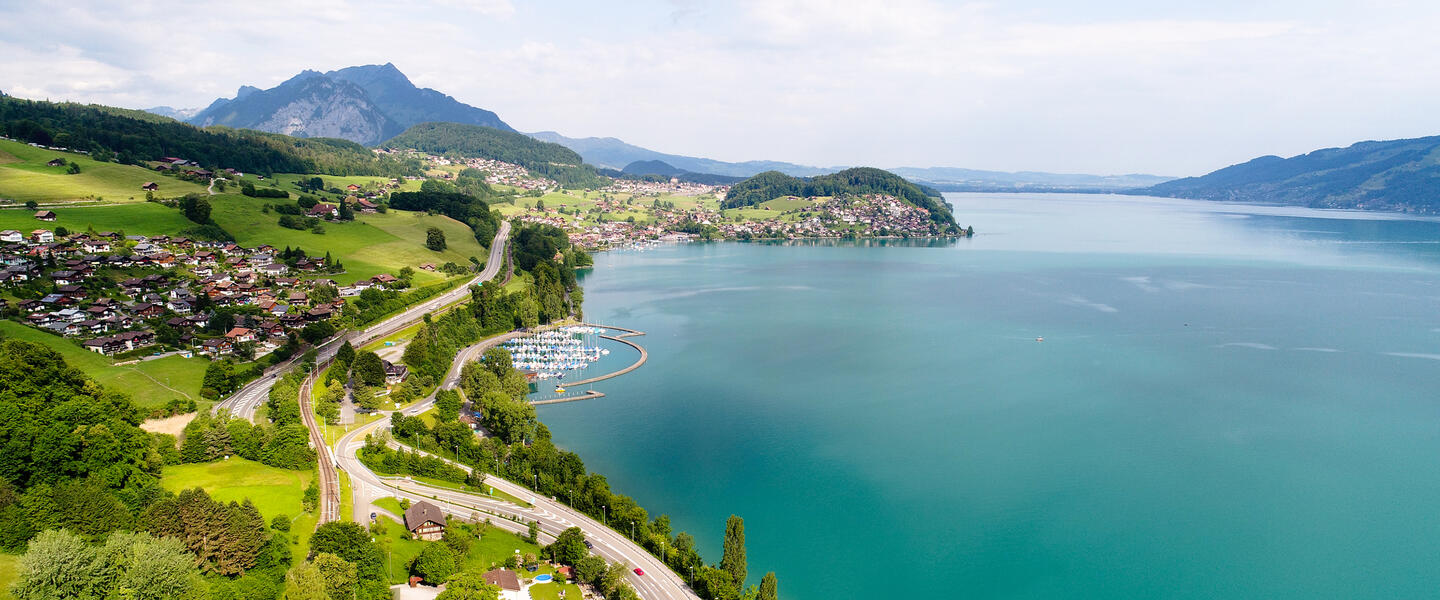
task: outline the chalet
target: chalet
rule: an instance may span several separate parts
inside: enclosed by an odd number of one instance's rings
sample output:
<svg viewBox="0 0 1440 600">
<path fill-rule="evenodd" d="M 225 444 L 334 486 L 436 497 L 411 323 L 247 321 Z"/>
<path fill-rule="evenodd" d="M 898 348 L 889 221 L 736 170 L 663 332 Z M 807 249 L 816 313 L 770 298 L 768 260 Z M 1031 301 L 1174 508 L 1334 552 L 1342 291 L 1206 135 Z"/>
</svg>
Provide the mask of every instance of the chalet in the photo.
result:
<svg viewBox="0 0 1440 600">
<path fill-rule="evenodd" d="M 111 252 L 111 246 L 109 242 L 104 240 L 87 240 L 81 244 L 83 251 L 92 253 L 107 252 Z"/>
<path fill-rule="evenodd" d="M 83 282 L 84 278 L 81 274 L 75 271 L 67 270 L 62 270 L 53 272 L 49 274 L 50 279 L 57 285 L 62 286 L 66 286 Z"/>
<path fill-rule="evenodd" d="M 319 306 L 306 311 L 305 320 L 310 321 L 320 321 L 327 320 L 333 317 L 334 313 L 332 309 L 328 306 Z"/>
<path fill-rule="evenodd" d="M 425 501 L 420 501 L 411 505 L 404 513 L 405 526 L 415 538 L 427 541 L 441 540 L 445 527 L 445 516 L 442 510 L 435 505 Z"/>
<path fill-rule="evenodd" d="M 378 210 L 378 205 L 365 199 L 358 199 L 357 204 L 361 213 L 374 213 Z"/>
<path fill-rule="evenodd" d="M 31 232 L 31 240 L 36 243 L 44 244 L 53 243 L 54 241 L 54 235 L 51 230 L 38 229 Z"/>
<path fill-rule="evenodd" d="M 135 315 L 146 318 L 158 316 L 164 313 L 164 307 L 158 304 L 148 303 L 141 303 L 134 306 L 132 311 Z"/>
<path fill-rule="evenodd" d="M 396 277 L 387 273 L 381 273 L 369 279 L 376 284 L 385 285 L 393 284 L 399 280 Z"/>
<path fill-rule="evenodd" d="M 82 345 L 88 350 L 107 355 L 127 351 L 153 344 L 155 340 L 154 333 L 147 331 L 133 331 L 85 341 Z"/>
<path fill-rule="evenodd" d="M 499 587 L 505 597 L 511 597 L 510 594 L 518 594 L 521 590 L 520 581 L 516 572 L 508 570 L 502 568 L 486 572 L 481 575 L 487 584 Z"/>
<path fill-rule="evenodd" d="M 260 267 L 259 270 L 262 274 L 270 276 L 277 276 L 286 274 L 288 271 L 288 267 L 282 263 L 270 263 Z"/>
<path fill-rule="evenodd" d="M 336 206 L 324 203 L 318 203 L 307 212 L 308 216 L 326 219 L 332 219 L 338 217 L 339 212 Z"/>
<path fill-rule="evenodd" d="M 208 339 L 201 343 L 200 352 L 214 356 L 218 356 L 222 354 L 228 354 L 233 353 L 234 345 L 230 340 L 223 338 Z"/>
<path fill-rule="evenodd" d="M 234 327 L 224 335 L 225 337 L 237 343 L 246 342 L 251 342 L 255 341 L 255 336 L 253 330 L 242 327 Z"/>
<path fill-rule="evenodd" d="M 346 186 L 347 190 L 352 192 L 360 190 L 360 186 L 359 186 L 355 184 L 350 184 Z"/>
<path fill-rule="evenodd" d="M 153 182 L 147 182 L 141 186 L 142 190 L 150 191 L 154 191 L 158 189 L 158 183 L 151 181 Z"/>
<path fill-rule="evenodd" d="M 45 210 L 41 210 L 34 213 L 34 218 L 41 221 L 52 222 L 56 220 L 57 215 L 53 211 Z"/>
<path fill-rule="evenodd" d="M 25 239 L 23 234 L 16 230 L 5 230 L 0 232 L 0 242 L 11 243 L 17 243 L 21 242 Z"/>
<path fill-rule="evenodd" d="M 47 165 L 52 167 L 59 166 L 65 166 L 68 162 L 63 158 L 54 158 L 46 163 Z"/>
<path fill-rule="evenodd" d="M 387 385 L 395 385 L 404 381 L 408 374 L 408 368 L 403 364 L 397 364 L 382 359 L 382 365 L 384 370 Z"/>
</svg>

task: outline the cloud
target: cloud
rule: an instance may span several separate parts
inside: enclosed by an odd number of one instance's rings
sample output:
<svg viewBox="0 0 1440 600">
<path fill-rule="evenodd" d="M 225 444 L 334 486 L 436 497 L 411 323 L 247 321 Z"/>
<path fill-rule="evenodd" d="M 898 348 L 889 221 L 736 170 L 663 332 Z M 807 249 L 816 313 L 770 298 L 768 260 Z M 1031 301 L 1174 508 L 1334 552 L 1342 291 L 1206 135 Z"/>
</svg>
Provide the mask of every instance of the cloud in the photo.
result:
<svg viewBox="0 0 1440 600">
<path fill-rule="evenodd" d="M 1022 6 L 913 0 L 883 2 L 848 0 L 652 0 L 648 2 L 512 4 L 511 0 L 437 0 L 403 5 L 367 0 L 320 0 L 295 11 L 291 2 L 266 0 L 250 3 L 196 3 L 181 11 L 159 3 L 0 4 L 0 88 L 12 94 L 133 106 L 202 106 L 244 84 L 271 87 L 302 69 L 393 62 L 417 83 L 491 110 L 522 130 L 552 129 L 570 135 L 614 136 L 663 151 L 733 160 L 776 159 L 812 164 L 933 165 L 1082 172 L 1196 174 L 1265 153 L 1290 154 L 1366 139 L 1423 135 L 1440 130 L 1440 114 L 1432 106 L 1440 81 L 1414 75 L 1440 70 L 1439 6 L 1404 1 L 1383 12 L 1348 6 L 1317 8 L 1298 0 L 1254 7 L 1240 19 L 1208 6 L 1029 3 Z"/>
</svg>

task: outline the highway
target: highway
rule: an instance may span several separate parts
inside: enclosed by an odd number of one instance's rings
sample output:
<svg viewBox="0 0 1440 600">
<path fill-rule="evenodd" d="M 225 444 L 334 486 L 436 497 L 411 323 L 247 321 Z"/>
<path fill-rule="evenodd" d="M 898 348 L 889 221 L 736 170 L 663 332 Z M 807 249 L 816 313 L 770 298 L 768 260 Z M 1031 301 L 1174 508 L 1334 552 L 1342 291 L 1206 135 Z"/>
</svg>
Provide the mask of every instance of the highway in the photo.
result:
<svg viewBox="0 0 1440 600">
<path fill-rule="evenodd" d="M 490 253 L 484 269 L 476 277 L 462 285 L 404 311 L 362 331 L 350 332 L 334 338 L 318 347 L 317 365 L 323 365 L 329 362 L 346 339 L 350 340 L 352 345 L 358 348 L 374 340 L 388 336 L 409 326 L 422 318 L 424 314 L 435 311 L 450 304 L 463 301 L 470 297 L 470 287 L 491 279 L 498 275 L 505 262 L 505 250 L 511 227 L 507 221 L 502 223 L 490 247 Z M 229 410 L 232 415 L 252 421 L 259 406 L 267 401 L 269 391 L 277 378 L 299 363 L 301 355 L 297 355 L 267 370 L 265 375 L 247 384 L 223 401 L 214 405 L 213 412 Z"/>
<path fill-rule="evenodd" d="M 458 517 L 468 519 L 478 513 L 481 519 L 490 518 L 493 525 L 525 535 L 528 522 L 535 521 L 540 527 L 542 544 L 550 542 L 563 530 L 573 526 L 580 527 L 594 547 L 591 551 L 613 563 L 621 563 L 627 566 L 627 580 L 642 598 L 649 600 L 698 600 L 698 596 L 674 573 L 656 557 L 613 529 L 553 499 L 538 496 L 522 486 L 490 474 L 485 477 L 484 484 L 531 503 L 531 508 L 483 496 L 442 488 L 394 477 L 382 477 L 369 470 L 358 458 L 357 453 L 365 445 L 364 436 L 388 429 L 390 419 L 382 419 L 356 429 L 338 440 L 333 449 L 337 464 L 351 476 L 355 523 L 369 523 L 370 502 L 381 497 L 405 498 L 413 501 L 425 500 Z M 401 411 L 409 415 L 418 414 L 429 408 L 421 403 Z M 644 576 L 634 574 L 636 566 L 646 571 Z M 471 467 L 446 460 L 468 471 Z"/>
</svg>

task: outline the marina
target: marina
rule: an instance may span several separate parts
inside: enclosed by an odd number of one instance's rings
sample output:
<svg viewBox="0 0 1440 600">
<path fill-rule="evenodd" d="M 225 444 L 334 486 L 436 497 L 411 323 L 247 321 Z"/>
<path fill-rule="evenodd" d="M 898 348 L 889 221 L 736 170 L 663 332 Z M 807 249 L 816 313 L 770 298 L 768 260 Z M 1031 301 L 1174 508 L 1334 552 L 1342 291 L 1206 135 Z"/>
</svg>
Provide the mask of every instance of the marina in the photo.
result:
<svg viewBox="0 0 1440 600">
<path fill-rule="evenodd" d="M 515 367 L 532 374 L 535 380 L 557 379 L 562 381 L 568 373 L 573 374 L 587 368 L 602 357 L 609 354 L 611 350 L 600 347 L 600 337 L 608 332 L 606 328 L 580 325 L 539 332 L 507 341 L 500 346 L 510 352 Z"/>
</svg>

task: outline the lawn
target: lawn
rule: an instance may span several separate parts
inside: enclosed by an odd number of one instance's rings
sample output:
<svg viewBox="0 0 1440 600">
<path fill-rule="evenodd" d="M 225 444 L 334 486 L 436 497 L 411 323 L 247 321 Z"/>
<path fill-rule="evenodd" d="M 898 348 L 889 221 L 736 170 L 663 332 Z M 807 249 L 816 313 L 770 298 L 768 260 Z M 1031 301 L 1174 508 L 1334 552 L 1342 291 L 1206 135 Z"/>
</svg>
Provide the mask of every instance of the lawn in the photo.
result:
<svg viewBox="0 0 1440 600">
<path fill-rule="evenodd" d="M 375 506 L 388 511 L 397 516 L 403 516 L 404 510 L 401 506 L 399 500 L 393 497 L 385 497 L 376 499 L 372 502 Z"/>
<path fill-rule="evenodd" d="M 176 465 L 165 467 L 160 484 L 168 490 L 175 491 L 197 487 L 203 488 L 215 499 L 222 502 L 239 501 L 249 498 L 266 520 L 267 525 L 275 516 L 283 514 L 293 519 L 289 534 L 292 550 L 297 558 L 308 555 L 308 540 L 318 520 L 313 513 L 304 513 L 302 505 L 304 489 L 315 476 L 314 471 L 297 471 L 272 467 L 237 457 L 212 463 Z"/>
<path fill-rule="evenodd" d="M 42 222 L 34 219 L 33 212 L 25 209 L 14 209 L 0 210 L 0 229 L 13 229 L 28 233 L 36 229 L 54 229 L 60 225 L 72 231 L 84 232 L 91 228 L 99 232 L 107 231 L 122 232 L 128 235 L 172 235 L 195 224 L 185 218 L 178 209 L 169 208 L 157 203 L 143 203 L 115 204 L 53 208 L 58 218 L 53 222 Z"/>
<path fill-rule="evenodd" d="M 562 590 L 564 593 L 564 600 L 576 600 L 581 598 L 581 591 L 579 585 L 567 583 L 563 584 L 551 582 L 553 583 L 535 585 L 529 588 L 530 597 L 534 600 L 560 600 Z"/>
<path fill-rule="evenodd" d="M 9 589 L 16 579 L 18 575 L 19 555 L 0 554 L 0 600 L 10 600 L 14 597 L 10 594 Z"/>
<path fill-rule="evenodd" d="M 540 547 L 530 543 L 515 534 L 491 526 L 480 538 L 472 543 L 469 551 L 458 566 L 460 570 L 469 569 L 488 570 L 498 566 L 518 549 L 520 554 L 540 554 Z M 405 583 L 408 563 L 420 553 L 427 541 L 401 539 L 406 530 L 402 525 L 386 517 L 381 517 L 379 521 L 385 524 L 385 536 L 390 542 L 390 551 L 387 558 L 390 584 Z M 536 573 L 525 573 L 525 577 L 546 573 L 553 573 L 553 568 L 542 564 Z"/>
<path fill-rule="evenodd" d="M 97 162 L 82 154 L 52 151 L 9 140 L 0 140 L 0 197 L 12 200 L 19 205 L 31 200 L 42 203 L 102 199 L 109 202 L 144 202 L 145 192 L 141 187 L 144 183 L 154 181 L 160 186 L 156 193 L 170 198 L 192 192 L 205 193 L 205 186 L 168 177 L 139 166 Z M 66 167 L 50 167 L 46 163 L 56 157 L 80 164 L 80 173 L 71 175 L 66 172 Z"/>
<path fill-rule="evenodd" d="M 210 362 L 206 359 L 174 356 L 128 365 L 117 365 L 111 359 L 84 349 L 74 342 L 9 320 L 0 320 L 0 331 L 7 337 L 38 343 L 59 352 L 71 366 L 81 369 L 88 376 L 108 388 L 125 392 L 140 406 L 146 408 L 160 407 L 173 398 L 193 398 L 202 409 L 208 408 L 211 403 L 200 398 L 199 393 L 205 370 Z"/>
</svg>

